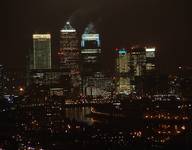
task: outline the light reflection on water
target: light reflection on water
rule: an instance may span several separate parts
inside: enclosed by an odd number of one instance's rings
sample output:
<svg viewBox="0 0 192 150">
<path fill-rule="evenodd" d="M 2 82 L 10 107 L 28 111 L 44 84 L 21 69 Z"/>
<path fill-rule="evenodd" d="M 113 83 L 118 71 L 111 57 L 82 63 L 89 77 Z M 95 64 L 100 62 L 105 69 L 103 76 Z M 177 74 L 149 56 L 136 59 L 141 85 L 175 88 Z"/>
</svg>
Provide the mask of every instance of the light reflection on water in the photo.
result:
<svg viewBox="0 0 192 150">
<path fill-rule="evenodd" d="M 65 117 L 71 120 L 76 120 L 76 121 L 88 123 L 90 125 L 92 125 L 94 122 L 95 121 L 91 118 L 87 117 L 87 115 L 91 114 L 91 107 L 77 107 L 73 108 L 65 108 Z"/>
</svg>

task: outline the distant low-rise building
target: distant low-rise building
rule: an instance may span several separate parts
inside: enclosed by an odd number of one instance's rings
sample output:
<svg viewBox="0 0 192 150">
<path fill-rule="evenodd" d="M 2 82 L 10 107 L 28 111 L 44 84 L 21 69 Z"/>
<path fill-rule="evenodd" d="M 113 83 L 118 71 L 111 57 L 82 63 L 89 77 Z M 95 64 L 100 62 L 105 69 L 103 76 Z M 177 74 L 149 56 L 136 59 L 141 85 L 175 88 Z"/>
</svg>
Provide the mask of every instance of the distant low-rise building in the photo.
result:
<svg viewBox="0 0 192 150">
<path fill-rule="evenodd" d="M 83 93 L 84 96 L 95 97 L 99 97 L 110 98 L 108 97 L 112 96 L 113 88 L 114 87 L 112 77 L 108 77 L 103 74 L 104 73 L 98 72 L 96 73 L 92 76 L 86 76 L 83 81 L 84 81 L 82 85 Z"/>
</svg>

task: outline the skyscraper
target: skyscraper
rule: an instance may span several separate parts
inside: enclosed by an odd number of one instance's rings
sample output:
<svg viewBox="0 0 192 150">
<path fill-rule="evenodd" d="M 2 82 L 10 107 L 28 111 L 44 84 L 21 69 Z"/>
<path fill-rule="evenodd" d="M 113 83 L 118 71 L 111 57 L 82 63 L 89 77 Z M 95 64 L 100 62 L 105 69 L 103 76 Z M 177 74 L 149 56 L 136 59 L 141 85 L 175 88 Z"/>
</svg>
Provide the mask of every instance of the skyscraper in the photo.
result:
<svg viewBox="0 0 192 150">
<path fill-rule="evenodd" d="M 90 30 L 88 25 L 88 27 L 85 30 L 84 34 L 82 34 L 81 45 L 81 70 L 83 74 L 83 76 L 88 76 L 92 75 L 97 72 L 100 72 L 101 66 L 101 60 L 100 62 L 101 54 L 101 45 L 100 38 L 99 34 L 94 31 L 95 30 Z"/>
<path fill-rule="evenodd" d="M 146 54 L 146 71 L 147 73 L 155 70 L 155 66 L 157 66 L 155 64 L 156 50 L 154 47 L 147 47 L 145 48 Z"/>
<path fill-rule="evenodd" d="M 130 70 L 131 72 L 130 63 L 130 54 L 127 49 L 122 48 L 124 49 L 116 49 L 116 90 L 117 94 L 127 94 L 131 93 L 132 89 L 132 87 L 130 81 Z"/>
<path fill-rule="evenodd" d="M 90 89 L 90 91 L 94 91 L 92 90 L 95 89 L 95 84 L 93 84 L 91 79 L 99 72 L 101 72 L 101 47 L 100 38 L 99 34 L 94 31 L 93 26 L 91 23 L 85 30 L 86 31 L 82 34 L 81 45 L 81 69 L 82 87 L 82 93 L 87 96 L 90 95 L 85 91 L 89 91 L 87 90 Z M 91 97 L 93 93 L 94 92 L 91 92 Z M 96 95 L 99 93 L 95 94 Z"/>
<path fill-rule="evenodd" d="M 59 57 L 60 69 L 63 69 L 67 71 L 66 73 L 67 73 L 71 80 L 71 92 L 74 93 L 74 91 L 77 95 L 80 87 L 80 65 L 79 67 L 80 59 L 80 52 L 78 38 L 76 30 L 71 26 L 70 22 L 66 22 L 66 23 L 63 29 L 60 30 L 60 49 L 58 53 Z"/>
<path fill-rule="evenodd" d="M 130 74 L 131 82 L 131 83 L 133 87 L 134 91 L 139 92 L 141 93 L 143 90 L 143 80 L 146 70 L 146 55 L 145 48 L 143 47 L 137 46 L 133 46 L 130 50 L 131 59 L 130 60 L 131 76 Z"/>
<path fill-rule="evenodd" d="M 60 64 L 60 68 L 63 69 L 70 69 L 71 73 L 79 73 L 79 63 L 80 55 L 79 44 L 76 30 L 71 26 L 70 22 L 66 22 L 66 23 L 63 29 L 60 30 L 60 50 L 58 54 L 59 54 Z"/>
<path fill-rule="evenodd" d="M 32 57 L 33 55 L 32 61 L 33 59 L 33 64 L 31 65 L 31 69 L 51 69 L 51 35 L 49 34 L 33 34 L 33 52 Z"/>
<path fill-rule="evenodd" d="M 130 65 L 132 73 L 132 74 L 135 78 L 137 75 L 137 77 L 141 76 L 145 74 L 146 64 L 146 55 L 145 48 L 141 47 L 139 47 L 135 46 L 137 47 L 132 47 L 130 51 L 131 54 Z"/>
</svg>

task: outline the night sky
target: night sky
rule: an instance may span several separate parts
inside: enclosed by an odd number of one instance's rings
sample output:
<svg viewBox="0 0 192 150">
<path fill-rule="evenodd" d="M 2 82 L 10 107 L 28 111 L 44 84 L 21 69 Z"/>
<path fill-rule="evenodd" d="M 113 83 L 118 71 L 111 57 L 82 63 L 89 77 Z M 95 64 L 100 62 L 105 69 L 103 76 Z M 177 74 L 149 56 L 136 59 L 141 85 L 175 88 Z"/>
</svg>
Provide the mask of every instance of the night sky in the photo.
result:
<svg viewBox="0 0 192 150">
<path fill-rule="evenodd" d="M 156 46 L 158 50 L 158 64 L 162 72 L 170 72 L 175 71 L 176 67 L 180 65 L 192 65 L 191 26 L 191 13 L 189 0 L 8 0 L 1 10 L 1 31 L 0 63 L 13 68 L 25 68 L 25 56 L 28 50 L 32 48 L 32 33 L 37 32 L 51 32 L 53 39 L 53 54 L 58 50 L 59 31 L 64 25 L 67 20 L 70 20 L 72 25 L 77 29 L 80 35 L 84 29 L 90 22 L 94 23 L 97 30 L 101 35 L 105 62 L 105 66 L 111 65 L 113 48 L 118 47 L 128 47 L 135 44 L 144 44 L 148 43 Z"/>
</svg>

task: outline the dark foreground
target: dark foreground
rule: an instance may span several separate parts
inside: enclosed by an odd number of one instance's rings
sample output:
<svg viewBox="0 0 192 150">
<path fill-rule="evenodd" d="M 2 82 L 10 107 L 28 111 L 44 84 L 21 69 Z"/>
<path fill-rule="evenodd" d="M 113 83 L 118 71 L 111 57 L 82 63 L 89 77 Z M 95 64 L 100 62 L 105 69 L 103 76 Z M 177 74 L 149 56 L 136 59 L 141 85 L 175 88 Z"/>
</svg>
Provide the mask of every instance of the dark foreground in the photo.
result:
<svg viewBox="0 0 192 150">
<path fill-rule="evenodd" d="M 52 106 L 44 106 L 25 108 L 17 108 L 14 110 L 5 110 L 0 112 L 0 150 L 43 150 L 61 150 L 70 149 L 86 150 L 90 149 L 97 150 L 114 150 L 118 149 L 123 150 L 127 149 L 152 150 L 167 150 L 173 149 L 192 150 L 192 143 L 191 120 L 178 118 L 172 119 L 173 115 L 165 116 L 159 113 L 157 116 L 151 109 L 150 113 L 142 109 L 138 109 L 138 106 L 131 106 L 131 109 L 112 108 L 110 105 L 93 107 L 75 107 L 67 108 L 63 106 L 56 107 Z M 96 110 L 106 110 L 104 111 L 98 111 Z M 126 114 L 132 114 L 130 115 L 124 115 Z"/>
</svg>

